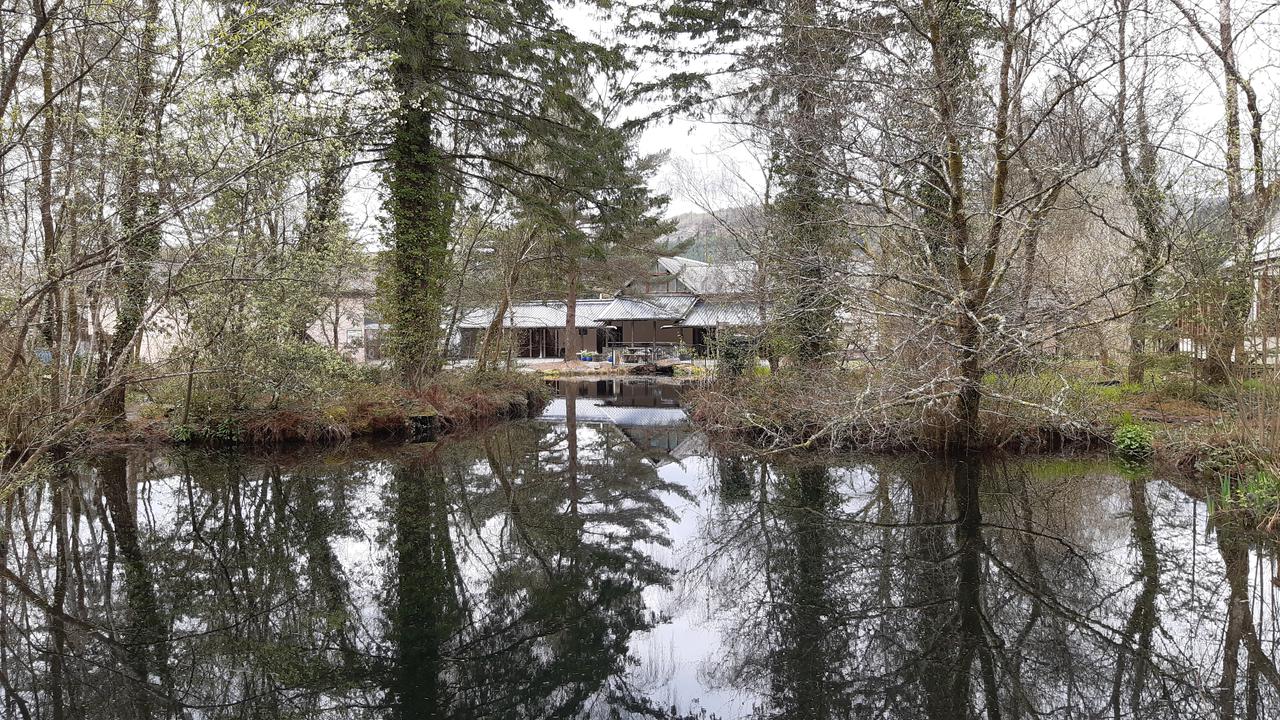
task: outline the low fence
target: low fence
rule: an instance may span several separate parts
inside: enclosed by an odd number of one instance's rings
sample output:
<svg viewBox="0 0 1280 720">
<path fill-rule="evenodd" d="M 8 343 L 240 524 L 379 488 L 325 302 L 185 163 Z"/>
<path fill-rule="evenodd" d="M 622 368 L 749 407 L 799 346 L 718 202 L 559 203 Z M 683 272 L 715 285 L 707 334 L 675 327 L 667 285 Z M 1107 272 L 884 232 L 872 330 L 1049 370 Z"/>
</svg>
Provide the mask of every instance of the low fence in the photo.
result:
<svg viewBox="0 0 1280 720">
<path fill-rule="evenodd" d="M 616 362 L 623 364 L 646 363 L 666 359 L 674 359 L 678 357 L 681 345 L 677 343 L 661 342 L 610 342 L 605 345 L 606 354 L 617 358 Z"/>
</svg>

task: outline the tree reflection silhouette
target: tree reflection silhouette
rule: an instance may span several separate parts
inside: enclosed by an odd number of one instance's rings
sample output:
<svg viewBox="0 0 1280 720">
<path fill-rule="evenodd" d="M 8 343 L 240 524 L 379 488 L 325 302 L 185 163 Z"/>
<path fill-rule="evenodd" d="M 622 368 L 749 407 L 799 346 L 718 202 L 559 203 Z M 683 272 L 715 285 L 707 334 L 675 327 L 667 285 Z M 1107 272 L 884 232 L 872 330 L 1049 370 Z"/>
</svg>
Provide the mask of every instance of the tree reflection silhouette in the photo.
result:
<svg viewBox="0 0 1280 720">
<path fill-rule="evenodd" d="M 450 446 L 441 461 L 397 469 L 393 517 L 396 536 L 396 639 L 401 670 L 396 695 L 401 717 L 573 717 L 597 707 L 653 714 L 659 712 L 624 682 L 630 638 L 655 622 L 640 593 L 647 587 L 666 582 L 667 572 L 645 553 L 639 544 L 665 542 L 660 523 L 671 515 L 659 494 L 670 489 L 632 445 L 601 428 L 582 433 L 572 417 L 565 428 L 532 424 L 504 426 L 471 442 Z M 449 521 L 455 508 L 467 521 Z"/>
<path fill-rule="evenodd" d="M 771 565 L 777 570 L 770 577 L 773 600 L 770 665 L 771 674 L 770 695 L 778 717 L 800 720 L 820 720 L 847 716 L 851 708 L 843 689 L 840 660 L 848 646 L 839 617 L 836 597 L 831 586 L 833 561 L 831 548 L 836 530 L 829 521 L 829 512 L 836 502 L 827 467 L 804 465 L 785 472 L 777 505 L 783 531 L 777 538 Z"/>
<path fill-rule="evenodd" d="M 1149 478 L 1129 480 L 1080 464 L 879 461 L 842 468 L 778 468 L 756 487 L 755 503 L 736 500 L 742 480 L 733 461 L 718 462 L 722 506 L 701 542 L 714 553 L 697 564 L 709 574 L 702 582 L 726 594 L 718 607 L 724 636 L 745 638 L 712 676 L 717 684 L 764 697 L 754 714 L 761 717 L 993 718 L 1083 717 L 1198 718 L 1229 713 L 1235 701 L 1202 682 L 1215 671 L 1198 660 L 1216 655 L 1196 625 L 1240 630 L 1215 640 L 1227 653 L 1221 683 L 1250 702 L 1247 717 L 1266 717 L 1276 704 L 1277 690 L 1266 680 L 1276 667 L 1248 613 L 1250 545 L 1218 527 L 1229 599 L 1217 616 L 1202 579 L 1187 574 L 1190 557 L 1172 561 L 1181 592 L 1208 604 L 1203 615 L 1162 624 L 1165 562 L 1173 548 L 1194 550 L 1177 515 L 1156 515 L 1149 498 Z M 1124 515 L 1100 514 L 1088 505 L 1099 491 L 1128 506 Z M 1235 681 L 1230 664 L 1233 647 L 1245 661 Z M 1201 576 L 1214 572 L 1201 557 Z"/>
<path fill-rule="evenodd" d="M 295 463 L 239 456 L 103 457 L 88 465 L 61 464 L 40 483 L 20 488 L 0 507 L 0 715 L 24 718 L 678 717 L 875 718 L 1269 718 L 1280 713 L 1280 681 L 1274 661 L 1280 623 L 1262 560 L 1273 551 L 1223 514 L 1213 514 L 1208 544 L 1199 541 L 1195 501 L 1148 473 L 1126 474 L 1112 465 L 1075 461 L 937 462 L 916 458 L 826 463 L 727 452 L 660 469 L 653 453 L 610 425 L 582 423 L 572 410 L 563 423 L 512 423 L 438 445 L 377 450 L 369 459 Z M 671 612 L 674 647 L 654 649 L 666 620 Z M 701 671 L 684 673 L 677 679 L 667 652 Z"/>
</svg>

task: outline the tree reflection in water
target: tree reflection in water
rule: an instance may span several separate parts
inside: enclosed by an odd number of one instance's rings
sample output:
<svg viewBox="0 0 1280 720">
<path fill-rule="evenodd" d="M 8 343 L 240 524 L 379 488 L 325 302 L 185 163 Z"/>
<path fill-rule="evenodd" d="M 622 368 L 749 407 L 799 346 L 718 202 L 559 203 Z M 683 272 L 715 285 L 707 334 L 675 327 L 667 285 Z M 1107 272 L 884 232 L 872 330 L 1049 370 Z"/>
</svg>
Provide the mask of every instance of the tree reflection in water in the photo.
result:
<svg viewBox="0 0 1280 720">
<path fill-rule="evenodd" d="M 700 542 L 733 562 L 707 556 L 694 564 L 704 575 L 683 582 L 710 584 L 721 598 L 715 614 L 728 645 L 706 659 L 712 686 L 736 688 L 757 698 L 753 716 L 788 718 L 974 718 L 1089 717 L 1138 718 L 1274 717 L 1280 710 L 1280 679 L 1275 676 L 1276 611 L 1267 576 L 1250 578 L 1249 564 L 1271 548 L 1253 548 L 1238 528 L 1213 527 L 1216 547 L 1195 546 L 1190 500 L 1169 485 L 1146 477 L 1125 477 L 1109 464 L 1024 462 L 997 464 L 880 461 L 846 468 L 762 467 L 749 497 L 744 497 L 744 460 L 716 460 L 720 504 Z"/>
<path fill-rule="evenodd" d="M 656 620 L 644 607 L 641 590 L 666 581 L 666 571 L 641 550 L 641 544 L 666 541 L 660 529 L 671 513 L 658 494 L 666 489 L 651 465 L 632 461 L 626 442 L 602 433 L 581 433 L 574 446 L 565 440 L 578 429 L 526 424 L 503 427 L 478 439 L 479 455 L 453 452 L 436 462 L 407 466 L 396 472 L 391 506 L 395 539 L 394 610 L 398 681 L 396 701 L 400 717 L 573 717 L 614 707 L 653 711 L 626 683 L 629 638 Z"/>
<path fill-rule="evenodd" d="M 581 422 L 577 403 L 567 404 L 563 421 L 512 423 L 444 444 L 369 451 L 365 459 L 270 462 L 234 456 L 114 456 L 56 467 L 43 482 L 17 490 L 0 509 L 0 716 L 22 718 L 452 717 L 457 718 L 624 717 L 931 718 L 1264 718 L 1280 716 L 1280 679 L 1274 661 L 1280 631 L 1270 574 L 1272 550 L 1223 520 L 1152 474 L 1088 461 L 949 463 L 910 459 L 818 463 L 727 453 L 689 453 L 688 431 Z M 626 416 L 643 423 L 643 399 L 632 396 Z"/>
</svg>

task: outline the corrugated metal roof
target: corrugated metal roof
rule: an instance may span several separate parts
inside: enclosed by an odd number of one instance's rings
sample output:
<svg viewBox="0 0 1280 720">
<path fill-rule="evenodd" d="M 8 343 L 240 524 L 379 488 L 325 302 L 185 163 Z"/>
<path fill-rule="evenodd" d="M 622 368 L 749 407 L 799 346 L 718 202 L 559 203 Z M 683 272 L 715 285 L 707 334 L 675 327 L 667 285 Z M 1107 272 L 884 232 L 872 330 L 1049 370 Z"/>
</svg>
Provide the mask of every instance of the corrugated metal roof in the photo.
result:
<svg viewBox="0 0 1280 720">
<path fill-rule="evenodd" d="M 566 305 L 562 302 L 514 303 L 507 312 L 503 324 L 505 328 L 536 328 L 543 327 L 560 328 L 566 325 Z M 613 301 L 608 299 L 579 299 L 576 304 L 575 326 L 579 328 L 597 327 L 600 312 Z M 478 309 L 465 314 L 458 324 L 462 328 L 487 328 L 494 315 L 494 309 Z"/>
<path fill-rule="evenodd" d="M 681 295 L 657 295 L 643 297 L 619 296 L 599 312 L 598 319 L 603 322 L 618 320 L 668 320 L 682 318 L 696 302 L 696 297 Z"/>
<path fill-rule="evenodd" d="M 681 321 L 680 325 L 702 327 L 731 326 L 757 326 L 761 324 L 760 312 L 757 304 L 745 302 L 711 301 L 699 300 Z"/>
<path fill-rule="evenodd" d="M 753 261 L 739 261 L 712 265 L 706 265 L 687 267 L 678 276 L 680 281 L 692 292 L 698 294 L 738 294 L 751 292 L 756 270 Z"/>
<path fill-rule="evenodd" d="M 658 265 L 671 274 L 678 274 L 687 268 L 696 267 L 707 267 L 707 263 L 684 257 L 677 256 L 673 257 L 658 257 Z"/>
<path fill-rule="evenodd" d="M 605 406 L 603 408 L 615 425 L 629 427 L 642 426 L 649 427 L 676 426 L 687 421 L 688 417 L 683 409 L 677 408 L 658 408 Z"/>
<path fill-rule="evenodd" d="M 575 402 L 574 407 L 576 421 L 606 423 L 612 422 L 601 401 L 592 399 L 578 398 Z M 567 402 L 565 398 L 553 398 L 539 415 L 539 419 L 554 421 L 564 421 L 567 417 Z"/>
<path fill-rule="evenodd" d="M 712 452 L 707 438 L 702 432 L 694 432 L 680 442 L 670 453 L 671 460 L 666 461 L 662 464 L 673 461 L 678 462 L 695 457 L 712 457 Z"/>
</svg>

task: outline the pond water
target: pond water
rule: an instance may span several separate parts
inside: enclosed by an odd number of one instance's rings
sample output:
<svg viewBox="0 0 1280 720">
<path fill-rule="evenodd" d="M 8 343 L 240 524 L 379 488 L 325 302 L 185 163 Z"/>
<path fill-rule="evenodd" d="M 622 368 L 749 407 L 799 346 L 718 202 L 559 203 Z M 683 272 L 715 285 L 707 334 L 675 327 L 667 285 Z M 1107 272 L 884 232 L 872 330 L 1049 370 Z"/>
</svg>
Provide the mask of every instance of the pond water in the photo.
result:
<svg viewBox="0 0 1280 720">
<path fill-rule="evenodd" d="M 435 444 L 364 447 L 267 459 L 235 454 L 117 455 L 57 468 L 47 482 L 24 487 L 4 504 L 0 554 L 0 716 L 18 718 L 522 718 L 526 717 L 789 718 L 1280 718 L 1276 556 L 1238 532 L 1215 526 L 1207 507 L 1151 472 L 1093 459 L 1029 459 L 967 464 L 906 458 L 845 458 L 818 463 L 714 452 L 688 424 L 674 385 L 609 382 L 562 385 L 563 394 L 539 420 L 509 423 Z"/>
</svg>

